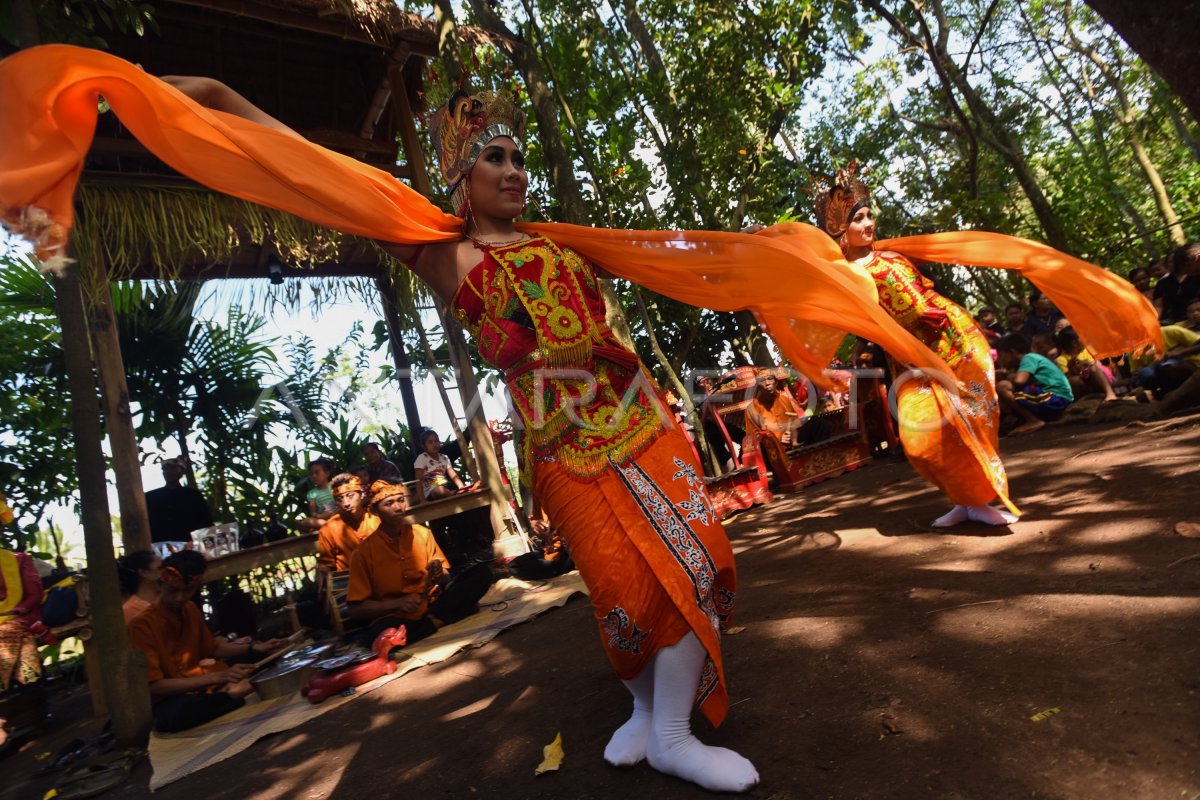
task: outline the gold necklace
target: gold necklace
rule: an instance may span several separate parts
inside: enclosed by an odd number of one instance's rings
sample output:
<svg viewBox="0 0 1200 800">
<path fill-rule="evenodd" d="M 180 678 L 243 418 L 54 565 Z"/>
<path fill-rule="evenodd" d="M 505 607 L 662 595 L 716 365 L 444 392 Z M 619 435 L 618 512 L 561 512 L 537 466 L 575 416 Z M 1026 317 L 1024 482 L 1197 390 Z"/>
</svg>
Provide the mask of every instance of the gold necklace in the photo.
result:
<svg viewBox="0 0 1200 800">
<path fill-rule="evenodd" d="M 518 233 L 517 238 L 502 241 L 494 242 L 485 241 L 474 236 L 464 231 L 466 237 L 478 245 L 485 247 L 492 247 L 508 245 L 531 239 L 531 237 L 523 233 Z"/>
</svg>

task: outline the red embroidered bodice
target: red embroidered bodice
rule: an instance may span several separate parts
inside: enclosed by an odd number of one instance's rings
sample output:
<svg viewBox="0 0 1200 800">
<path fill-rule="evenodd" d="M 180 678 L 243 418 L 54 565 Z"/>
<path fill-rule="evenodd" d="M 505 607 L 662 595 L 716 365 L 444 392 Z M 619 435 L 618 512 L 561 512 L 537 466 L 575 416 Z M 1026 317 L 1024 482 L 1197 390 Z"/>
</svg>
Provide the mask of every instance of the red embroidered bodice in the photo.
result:
<svg viewBox="0 0 1200 800">
<path fill-rule="evenodd" d="M 896 320 L 951 366 L 969 353 L 971 345 L 968 335 L 977 325 L 962 307 L 937 293 L 932 282 L 918 271 L 905 257 L 893 252 L 876 252 L 868 263 L 863 265 L 875 281 L 880 304 Z M 939 325 L 921 318 L 935 310 L 945 311 L 947 324 Z"/>
<path fill-rule="evenodd" d="M 593 266 L 570 249 L 562 249 L 543 236 L 512 244 L 483 248 L 483 258 L 458 287 L 452 304 L 456 318 L 472 333 L 484 362 L 503 371 L 515 408 L 524 427 L 522 447 L 526 466 L 533 460 L 557 461 L 579 478 L 603 471 L 610 458 L 620 464 L 644 448 L 665 428 L 657 388 L 635 354 L 620 345 L 605 322 L 605 307 Z"/>
</svg>

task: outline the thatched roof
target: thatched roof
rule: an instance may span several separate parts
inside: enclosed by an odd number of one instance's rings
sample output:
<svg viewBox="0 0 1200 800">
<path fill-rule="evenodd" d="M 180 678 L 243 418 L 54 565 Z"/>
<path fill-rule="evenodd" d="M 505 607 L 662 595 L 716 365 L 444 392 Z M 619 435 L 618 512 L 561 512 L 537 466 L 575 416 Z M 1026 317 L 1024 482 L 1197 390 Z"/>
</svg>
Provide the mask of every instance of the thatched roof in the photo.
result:
<svg viewBox="0 0 1200 800">
<path fill-rule="evenodd" d="M 107 37 L 111 50 L 157 74 L 189 74 L 216 77 L 312 140 L 408 179 L 423 168 L 420 153 L 402 152 L 397 143 L 406 119 L 393 92 L 402 90 L 410 108 L 420 108 L 422 81 L 428 59 L 437 53 L 434 21 L 399 10 L 391 0 L 164 0 L 155 6 L 160 35 Z M 76 248 L 83 262 L 100 240 L 113 276 L 179 278 L 266 275 L 266 262 L 277 258 L 286 266 L 317 270 L 326 274 L 368 273 L 393 267 L 370 243 L 322 229 L 289 216 L 215 195 L 174 173 L 131 138 L 112 114 L 102 116 L 85 168 Z M 387 102 L 381 113 L 375 112 L 382 88 Z M 481 40 L 476 30 L 462 30 L 463 35 Z"/>
</svg>

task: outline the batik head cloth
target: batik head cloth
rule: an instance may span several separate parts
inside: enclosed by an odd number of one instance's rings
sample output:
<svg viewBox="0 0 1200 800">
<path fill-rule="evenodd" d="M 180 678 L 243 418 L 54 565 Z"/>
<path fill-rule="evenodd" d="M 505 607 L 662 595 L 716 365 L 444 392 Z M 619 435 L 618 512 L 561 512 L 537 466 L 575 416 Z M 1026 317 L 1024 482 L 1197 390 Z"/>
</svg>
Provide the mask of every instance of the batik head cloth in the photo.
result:
<svg viewBox="0 0 1200 800">
<path fill-rule="evenodd" d="M 391 483 L 387 481 L 377 480 L 371 486 L 371 498 L 370 502 L 373 507 L 387 497 L 398 494 L 407 497 L 407 490 L 403 484 Z"/>
<path fill-rule="evenodd" d="M 815 177 L 810 180 L 810 185 L 807 191 L 814 203 L 814 208 L 817 224 L 836 241 L 848 230 L 850 220 L 859 208 L 870 205 L 870 190 L 858 177 L 865 172 L 855 158 L 846 167 L 830 177 Z"/>
<path fill-rule="evenodd" d="M 439 167 L 446 184 L 452 191 L 455 211 L 462 214 L 463 181 L 488 143 L 500 136 L 510 137 L 520 148 L 525 131 L 525 116 L 509 99 L 495 92 L 487 91 L 471 94 L 460 91 L 453 96 L 447 105 L 438 112 L 432 123 L 432 137 L 438 152 Z"/>
<path fill-rule="evenodd" d="M 352 478 L 332 488 L 332 494 L 335 497 L 355 492 L 363 493 L 364 489 L 363 483 L 357 476 Z"/>
</svg>

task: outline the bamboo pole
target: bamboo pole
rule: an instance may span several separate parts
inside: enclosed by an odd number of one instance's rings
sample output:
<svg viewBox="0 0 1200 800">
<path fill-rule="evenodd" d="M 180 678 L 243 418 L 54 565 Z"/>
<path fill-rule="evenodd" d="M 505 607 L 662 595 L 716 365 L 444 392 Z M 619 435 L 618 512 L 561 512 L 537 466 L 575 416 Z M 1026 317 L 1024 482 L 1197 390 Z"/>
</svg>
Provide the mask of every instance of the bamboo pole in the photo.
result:
<svg viewBox="0 0 1200 800">
<path fill-rule="evenodd" d="M 93 698 L 94 705 L 104 703 L 111 715 L 113 735 L 124 745 L 143 742 L 150 728 L 151 716 L 145 659 L 131 648 L 126 634 L 112 541 L 100 420 L 100 411 L 90 353 L 87 318 L 77 264 L 70 264 L 63 278 L 55 278 L 56 306 L 62 332 L 62 342 L 71 403 L 71 421 L 80 487 L 80 504 L 88 566 L 93 636 L 87 647 L 95 649 L 95 660 L 101 674 L 90 676 L 95 685 L 103 686 L 103 698 Z"/>
<path fill-rule="evenodd" d="M 96 255 L 88 266 L 87 317 L 101 394 L 104 421 L 108 436 L 116 482 L 120 513 L 122 542 L 126 552 L 150 549 L 152 540 L 141 475 L 140 451 L 129 403 L 129 395 L 112 303 L 111 288 L 104 262 L 103 247 L 97 246 L 93 251 Z"/>
<path fill-rule="evenodd" d="M 423 327 L 418 323 L 416 327 L 422 348 L 430 365 L 430 372 L 434 380 L 452 429 L 455 438 L 460 447 L 464 464 L 473 481 L 479 479 L 479 472 L 473 456 L 468 448 L 467 441 L 456 417 L 456 413 L 450 400 L 436 360 L 436 356 L 429 342 Z"/>
</svg>

